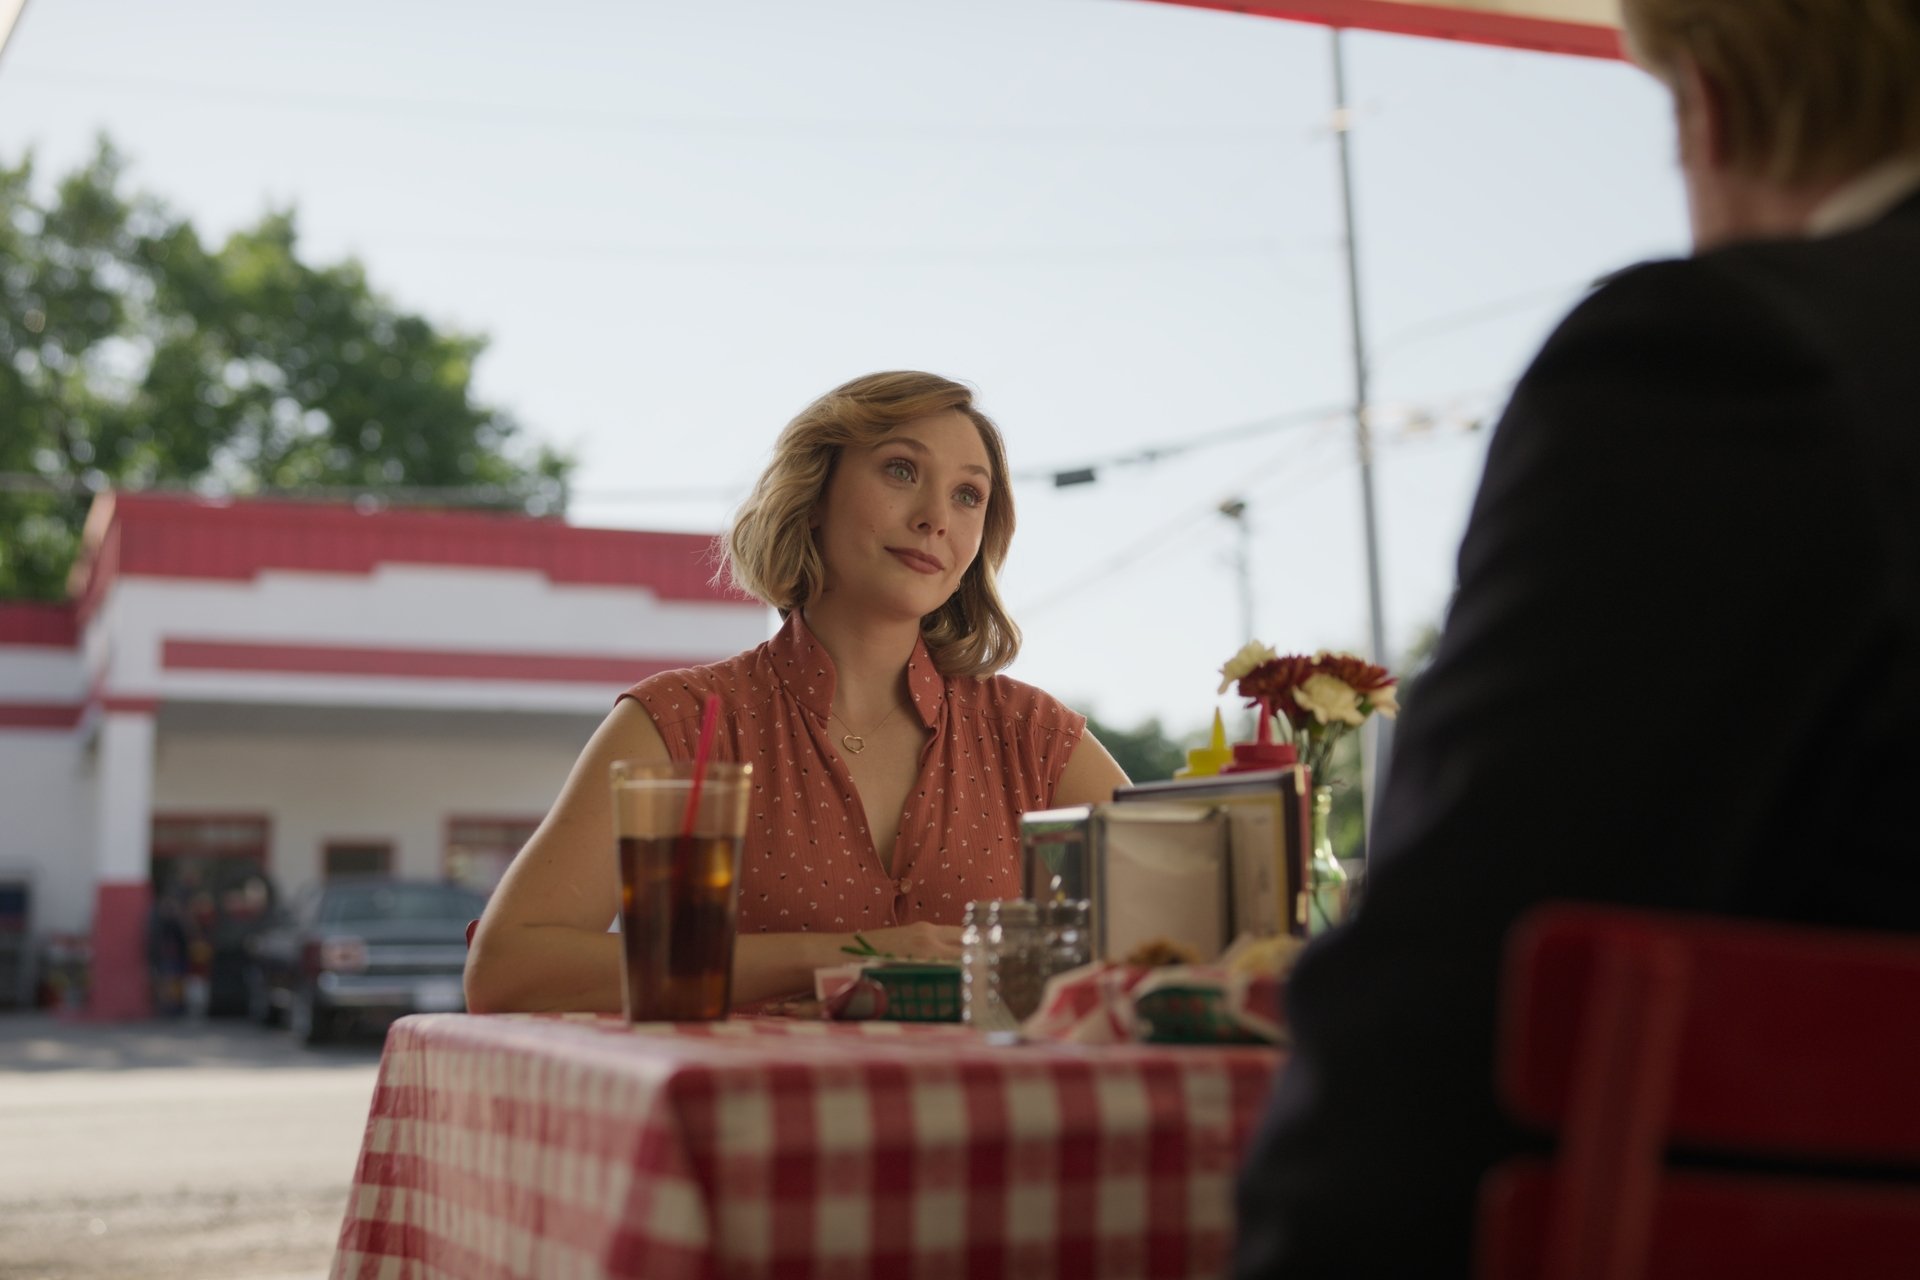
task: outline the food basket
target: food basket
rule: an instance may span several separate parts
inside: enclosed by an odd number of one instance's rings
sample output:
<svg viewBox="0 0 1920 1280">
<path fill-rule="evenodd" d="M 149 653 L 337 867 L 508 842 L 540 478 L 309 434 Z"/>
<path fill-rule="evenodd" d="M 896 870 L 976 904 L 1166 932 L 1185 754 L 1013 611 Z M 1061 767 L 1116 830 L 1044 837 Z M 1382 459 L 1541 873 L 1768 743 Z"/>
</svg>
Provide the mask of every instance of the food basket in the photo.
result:
<svg viewBox="0 0 1920 1280">
<path fill-rule="evenodd" d="M 880 1016 L 889 1020 L 915 1022 L 957 1022 L 961 1020 L 961 973 L 959 965 L 905 962 L 876 964 L 868 967 L 862 976 L 878 985 L 885 994 L 884 1012 Z"/>
<path fill-rule="evenodd" d="M 1257 1044 L 1270 1042 L 1271 1037 L 1257 1034 L 1247 1028 L 1228 1001 L 1227 993 L 1219 987 L 1163 986 L 1137 996 L 1133 1009 L 1139 1021 L 1138 1035 L 1149 1042 L 1175 1044 Z"/>
<path fill-rule="evenodd" d="M 1235 972 L 1218 965 L 1178 965 L 1149 968 L 1095 962 L 1051 977 L 1038 1011 L 1021 1025 L 1028 1039 L 1103 1044 L 1140 1040 L 1168 1044 L 1253 1045 L 1287 1044 L 1282 1007 L 1283 980 L 1278 974 Z"/>
</svg>

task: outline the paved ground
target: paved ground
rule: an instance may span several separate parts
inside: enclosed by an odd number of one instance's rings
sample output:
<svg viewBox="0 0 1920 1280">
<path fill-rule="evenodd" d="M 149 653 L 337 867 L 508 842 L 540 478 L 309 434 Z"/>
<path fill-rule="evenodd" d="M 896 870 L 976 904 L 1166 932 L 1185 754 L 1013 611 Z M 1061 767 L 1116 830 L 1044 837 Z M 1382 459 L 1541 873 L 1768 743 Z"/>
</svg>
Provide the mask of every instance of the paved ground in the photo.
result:
<svg viewBox="0 0 1920 1280">
<path fill-rule="evenodd" d="M 89 1025 L 24 1014 L 0 1014 L 0 1278 L 21 1280 L 309 1280 L 326 1275 L 369 1104 L 380 1045 L 377 1034 L 324 1050 L 301 1050 L 287 1034 L 237 1022 Z"/>
</svg>

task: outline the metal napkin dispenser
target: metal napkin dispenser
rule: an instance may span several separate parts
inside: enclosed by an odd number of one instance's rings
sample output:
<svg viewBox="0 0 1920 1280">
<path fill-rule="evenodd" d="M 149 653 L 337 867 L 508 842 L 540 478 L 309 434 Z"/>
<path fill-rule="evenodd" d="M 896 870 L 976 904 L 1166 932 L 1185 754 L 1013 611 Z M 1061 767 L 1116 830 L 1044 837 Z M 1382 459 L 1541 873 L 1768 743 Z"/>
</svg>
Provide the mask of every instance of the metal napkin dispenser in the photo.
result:
<svg viewBox="0 0 1920 1280">
<path fill-rule="evenodd" d="M 1095 956 L 1118 961 L 1143 943 L 1162 938 L 1183 944 L 1210 961 L 1233 940 L 1231 865 L 1226 819 L 1220 811 L 1187 805 L 1129 803 L 1088 805 L 1029 813 L 1021 819 L 1024 896 L 1039 903 L 1061 898 L 1089 901 Z"/>
<path fill-rule="evenodd" d="M 1232 871 L 1234 936 L 1308 935 L 1309 915 L 1307 907 L 1312 843 L 1312 807 L 1311 774 L 1303 767 L 1291 766 L 1280 769 L 1137 784 L 1117 789 L 1114 799 L 1119 805 L 1186 805 L 1205 810 L 1218 810 L 1226 814 Z"/>
</svg>

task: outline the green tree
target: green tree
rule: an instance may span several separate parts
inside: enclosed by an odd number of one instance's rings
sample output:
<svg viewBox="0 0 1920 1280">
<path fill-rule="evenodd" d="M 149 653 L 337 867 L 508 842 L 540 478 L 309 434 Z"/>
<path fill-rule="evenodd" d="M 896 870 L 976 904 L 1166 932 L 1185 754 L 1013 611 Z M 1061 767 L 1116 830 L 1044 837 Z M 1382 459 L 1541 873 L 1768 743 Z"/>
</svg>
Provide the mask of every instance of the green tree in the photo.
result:
<svg viewBox="0 0 1920 1280">
<path fill-rule="evenodd" d="M 1345 735 L 1335 743 L 1332 771 L 1335 778 L 1334 806 L 1329 825 L 1336 855 L 1344 860 L 1358 859 L 1364 855 L 1366 830 L 1363 795 L 1358 784 L 1362 774 L 1361 733 L 1355 732 Z M 1421 629 L 1395 669 L 1399 677 L 1398 700 L 1403 710 L 1414 696 L 1417 683 L 1430 664 L 1438 643 L 1440 632 L 1438 625 L 1428 624 Z"/>
<path fill-rule="evenodd" d="M 1185 745 L 1167 736 L 1157 718 L 1150 719 L 1133 729 L 1125 730 L 1104 723 L 1089 715 L 1088 729 L 1110 753 L 1134 783 L 1169 779 L 1185 762 Z M 1205 735 L 1190 735 L 1196 743 L 1204 739 Z"/>
<path fill-rule="evenodd" d="M 152 195 L 127 191 L 121 158 L 104 139 L 89 162 L 57 183 L 49 199 L 36 197 L 32 155 L 11 168 L 0 162 L 0 596 L 58 598 L 92 493 L 105 488 L 178 487 L 223 494 L 435 491 L 460 503 L 556 514 L 564 509 L 570 459 L 526 444 L 510 416 L 473 399 L 470 374 L 486 340 L 437 328 L 378 295 L 354 260 L 325 266 L 301 261 L 294 212 L 274 210 L 214 248 Z"/>
<path fill-rule="evenodd" d="M 1362 753 L 1360 732 L 1348 732 L 1334 742 L 1331 767 L 1333 790 L 1333 809 L 1329 819 L 1329 832 L 1336 856 L 1344 860 L 1358 859 L 1364 855 L 1366 834 L 1363 792 L 1360 783 L 1362 772 Z"/>
</svg>

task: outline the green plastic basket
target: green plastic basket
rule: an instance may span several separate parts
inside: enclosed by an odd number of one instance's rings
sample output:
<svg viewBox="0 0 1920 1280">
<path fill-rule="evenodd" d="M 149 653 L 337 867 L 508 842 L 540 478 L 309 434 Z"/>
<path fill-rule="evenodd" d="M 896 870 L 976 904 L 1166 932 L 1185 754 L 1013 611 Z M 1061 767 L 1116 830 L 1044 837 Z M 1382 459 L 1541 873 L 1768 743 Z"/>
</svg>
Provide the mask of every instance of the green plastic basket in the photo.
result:
<svg viewBox="0 0 1920 1280">
<path fill-rule="evenodd" d="M 886 1020 L 914 1022 L 958 1022 L 962 1018 L 960 969 L 958 965 L 897 963 L 872 966 L 862 975 L 881 986 L 887 997 Z"/>
<path fill-rule="evenodd" d="M 1228 1011 L 1222 993 L 1216 990 L 1165 987 L 1142 996 L 1136 1001 L 1136 1012 L 1148 1029 L 1145 1037 L 1149 1042 L 1188 1044 L 1258 1044 L 1266 1042 L 1242 1026 Z"/>
</svg>

